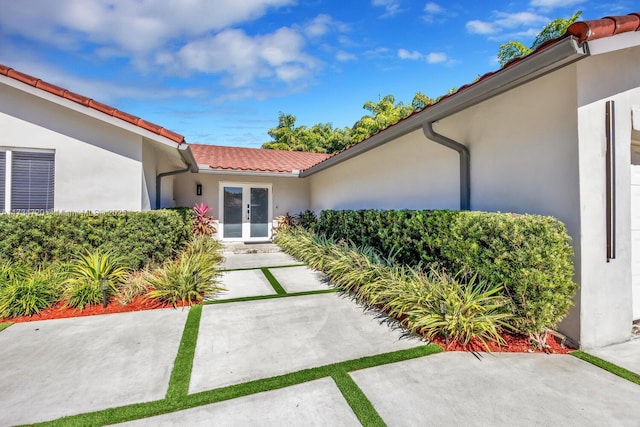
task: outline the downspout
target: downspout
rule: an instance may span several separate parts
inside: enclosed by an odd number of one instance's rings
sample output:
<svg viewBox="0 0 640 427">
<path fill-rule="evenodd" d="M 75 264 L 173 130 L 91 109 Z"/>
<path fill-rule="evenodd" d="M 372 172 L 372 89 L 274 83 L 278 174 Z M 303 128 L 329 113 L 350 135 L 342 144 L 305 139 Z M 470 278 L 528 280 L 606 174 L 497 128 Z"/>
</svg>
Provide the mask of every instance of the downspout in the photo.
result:
<svg viewBox="0 0 640 427">
<path fill-rule="evenodd" d="M 423 126 L 423 132 L 427 138 L 435 142 L 458 152 L 460 161 L 460 210 L 470 210 L 470 190 L 471 186 L 470 177 L 470 154 L 468 147 L 443 135 L 436 133 L 433 129 L 433 121 L 428 121 Z"/>
<path fill-rule="evenodd" d="M 178 146 L 178 151 L 183 161 L 187 166 L 183 169 L 171 171 L 160 173 L 156 175 L 156 193 L 155 208 L 156 210 L 161 208 L 161 182 L 163 177 L 175 175 L 180 174 L 191 171 L 192 172 L 197 172 L 197 164 L 193 155 L 189 148 L 187 144 L 182 144 Z"/>
</svg>

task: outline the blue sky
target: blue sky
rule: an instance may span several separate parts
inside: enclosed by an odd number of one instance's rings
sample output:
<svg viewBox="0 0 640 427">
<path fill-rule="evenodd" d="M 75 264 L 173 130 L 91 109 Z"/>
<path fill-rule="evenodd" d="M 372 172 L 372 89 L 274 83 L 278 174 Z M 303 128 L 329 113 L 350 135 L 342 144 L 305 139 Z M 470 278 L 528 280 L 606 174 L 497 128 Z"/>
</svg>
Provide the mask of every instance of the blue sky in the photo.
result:
<svg viewBox="0 0 640 427">
<path fill-rule="evenodd" d="M 198 143 L 258 147 L 269 138 L 266 131 L 276 125 L 279 111 L 296 115 L 298 126 L 327 122 L 339 127 L 350 126 L 364 114 L 363 103 L 390 94 L 408 104 L 417 90 L 434 98 L 497 68 L 496 55 L 500 43 L 516 39 L 530 46 L 534 35 L 554 17 L 568 17 L 577 10 L 583 10 L 582 19 L 596 19 L 609 15 L 630 13 L 640 8 L 636 0 L 543 0 L 513 1 L 451 0 L 447 1 L 383 0 L 0 0 L 0 62 L 184 134 L 189 143 Z"/>
</svg>

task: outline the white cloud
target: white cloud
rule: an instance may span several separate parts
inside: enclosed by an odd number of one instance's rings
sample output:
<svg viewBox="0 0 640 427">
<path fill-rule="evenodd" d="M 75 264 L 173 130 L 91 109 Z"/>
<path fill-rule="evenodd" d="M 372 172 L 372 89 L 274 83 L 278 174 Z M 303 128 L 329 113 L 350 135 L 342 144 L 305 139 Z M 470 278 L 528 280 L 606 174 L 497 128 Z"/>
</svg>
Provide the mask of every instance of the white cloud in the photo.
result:
<svg viewBox="0 0 640 427">
<path fill-rule="evenodd" d="M 385 9 L 385 13 L 382 17 L 389 17 L 394 15 L 401 11 L 400 4 L 400 0 L 372 0 L 372 5 L 378 7 L 382 7 Z"/>
<path fill-rule="evenodd" d="M 528 12 L 508 13 L 500 12 L 496 12 L 497 19 L 494 21 L 497 26 L 504 28 L 514 28 L 522 26 L 543 25 L 550 20 L 548 18 L 534 13 Z"/>
<path fill-rule="evenodd" d="M 339 37 L 344 33 L 349 31 L 349 25 L 341 21 L 337 21 L 327 14 L 319 14 L 313 19 L 300 27 L 303 33 L 310 38 L 318 38 L 326 35 L 330 33 L 335 34 Z"/>
<path fill-rule="evenodd" d="M 340 50 L 336 53 L 336 59 L 340 62 L 345 62 L 357 59 L 355 54 L 350 53 Z"/>
<path fill-rule="evenodd" d="M 398 57 L 403 60 L 423 60 L 430 64 L 434 64 L 445 63 L 450 64 L 454 62 L 444 53 L 442 52 L 432 52 L 425 54 L 415 50 L 412 51 L 402 48 L 398 50 Z"/>
<path fill-rule="evenodd" d="M 407 60 L 418 60 L 423 58 L 423 54 L 417 51 L 410 51 L 406 49 L 402 48 L 401 47 L 398 51 L 398 56 L 400 59 Z"/>
<path fill-rule="evenodd" d="M 183 46 L 177 53 L 163 52 L 156 57 L 157 63 L 170 64 L 177 70 L 225 75 L 225 84 L 234 87 L 246 86 L 260 79 L 273 76 L 286 83 L 307 76 L 320 65 L 317 61 L 304 53 L 305 40 L 300 33 L 287 27 L 283 27 L 270 34 L 251 37 L 241 30 L 227 29 L 215 35 L 194 40 Z"/>
<path fill-rule="evenodd" d="M 325 35 L 331 29 L 332 23 L 332 18 L 328 15 L 324 14 L 320 14 L 309 23 L 305 26 L 305 32 L 308 36 L 313 37 L 319 37 Z"/>
<path fill-rule="evenodd" d="M 236 28 L 241 24 L 258 19 L 271 10 L 294 4 L 297 0 L 187 0 L 180 2 L 172 0 L 139 1 L 121 0 L 58 0 L 54 3 L 37 0 L 22 0 L 3 4 L 0 16 L 0 33 L 14 35 L 60 47 L 68 51 L 89 52 L 99 59 L 125 58 L 137 69 L 147 72 L 154 68 L 175 74 L 188 74 L 194 72 L 220 75 L 224 77 L 223 84 L 236 88 L 254 83 L 261 79 L 269 78 L 289 85 L 293 82 L 309 76 L 321 66 L 320 61 L 309 55 L 306 50 L 307 36 L 314 40 L 328 33 L 340 33 L 349 29 L 346 24 L 333 20 L 329 15 L 320 14 L 306 24 L 292 27 L 284 27 L 270 33 L 250 34 Z"/>
<path fill-rule="evenodd" d="M 466 28 L 469 33 L 474 34 L 487 35 L 493 39 L 510 38 L 508 39 L 528 37 L 537 34 L 544 25 L 549 22 L 549 18 L 532 12 L 524 12 L 510 13 L 494 11 L 492 20 L 485 21 L 481 20 L 471 20 L 466 23 Z"/>
<path fill-rule="evenodd" d="M 471 20 L 466 23 L 466 27 L 467 31 L 473 34 L 480 34 L 484 35 L 497 33 L 498 29 L 493 23 L 484 21 L 476 20 Z"/>
<path fill-rule="evenodd" d="M 439 14 L 444 12 L 444 10 L 441 6 L 437 4 L 432 2 L 428 2 L 424 7 L 424 11 L 430 14 Z"/>
<path fill-rule="evenodd" d="M 173 40 L 183 37 L 191 37 L 221 30 L 237 24 L 254 20 L 264 15 L 268 9 L 294 4 L 294 0 L 191 0 L 187 2 L 177 2 L 173 0 L 165 0 L 134 2 L 127 0 L 60 0 L 54 1 L 22 0 L 18 2 L 5 2 L 2 6 L 3 11 L 0 15 L 0 27 L 1 31 L 67 47 L 79 45 L 87 41 L 116 48 L 127 52 L 148 53 Z"/>
<path fill-rule="evenodd" d="M 424 7 L 424 13 L 423 18 L 425 22 L 430 23 L 436 22 L 441 23 L 446 21 L 446 17 L 447 18 L 455 15 L 445 10 L 443 7 L 436 3 L 432 2 L 427 2 Z"/>
<path fill-rule="evenodd" d="M 566 7 L 584 3 L 584 0 L 532 0 L 530 3 L 531 6 L 546 9 L 552 9 L 560 7 Z"/>
<path fill-rule="evenodd" d="M 448 61 L 448 57 L 445 53 L 439 52 L 431 52 L 433 53 L 429 53 L 426 57 L 426 61 L 431 64 L 443 63 Z"/>
</svg>

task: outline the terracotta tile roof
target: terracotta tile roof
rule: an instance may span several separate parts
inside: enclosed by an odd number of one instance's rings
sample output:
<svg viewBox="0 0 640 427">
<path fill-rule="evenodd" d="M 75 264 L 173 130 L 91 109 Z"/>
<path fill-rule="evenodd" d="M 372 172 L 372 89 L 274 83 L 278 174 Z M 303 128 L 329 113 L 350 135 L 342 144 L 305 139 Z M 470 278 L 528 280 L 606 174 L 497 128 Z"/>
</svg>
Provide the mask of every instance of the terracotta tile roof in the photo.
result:
<svg viewBox="0 0 640 427">
<path fill-rule="evenodd" d="M 290 173 L 296 170 L 304 170 L 330 157 L 330 154 L 277 150 L 235 147 L 195 144 L 188 144 L 198 164 L 207 164 L 211 169 L 281 173 Z"/>
<path fill-rule="evenodd" d="M 24 73 L 15 70 L 7 66 L 0 64 L 0 74 L 63 98 L 69 100 L 132 124 L 151 132 L 160 135 L 180 144 L 185 142 L 184 136 L 164 128 L 158 125 L 144 120 L 136 116 L 128 114 L 108 105 L 96 101 L 90 98 L 77 94 L 65 89 Z"/>
<path fill-rule="evenodd" d="M 562 39 L 572 36 L 577 38 L 580 43 L 592 40 L 609 37 L 626 32 L 640 31 L 640 12 L 634 12 L 627 15 L 619 16 L 611 16 L 596 20 L 579 21 L 572 24 L 562 36 L 548 41 L 539 46 L 535 51 L 525 56 L 513 59 L 496 71 L 489 72 L 481 76 L 473 82 L 464 85 L 458 88 L 456 92 L 442 96 L 435 102 L 420 110 L 416 110 L 411 114 L 386 128 L 379 131 L 381 133 L 411 117 L 424 111 L 446 99 L 452 97 L 500 72 L 505 69 L 510 67 L 519 62 L 526 57 L 547 48 Z M 334 156 L 350 149 L 370 139 L 373 135 L 362 141 L 333 154 Z"/>
<path fill-rule="evenodd" d="M 580 43 L 591 40 L 608 37 L 621 33 L 626 32 L 640 31 L 640 11 L 622 16 L 613 16 L 607 17 L 597 20 L 593 20 L 577 22 L 571 25 L 568 29 L 565 35 L 571 35 L 577 38 Z"/>
</svg>

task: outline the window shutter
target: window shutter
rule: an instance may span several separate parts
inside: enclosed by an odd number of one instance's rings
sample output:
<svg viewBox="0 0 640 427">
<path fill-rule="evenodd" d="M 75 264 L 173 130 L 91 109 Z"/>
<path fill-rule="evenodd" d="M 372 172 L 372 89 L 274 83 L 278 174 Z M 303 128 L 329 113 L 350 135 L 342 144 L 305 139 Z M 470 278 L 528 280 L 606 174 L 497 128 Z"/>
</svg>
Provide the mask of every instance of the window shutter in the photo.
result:
<svg viewBox="0 0 640 427">
<path fill-rule="evenodd" d="M 14 151 L 12 154 L 11 210 L 19 212 L 50 211 L 54 209 L 54 192 L 55 160 L 54 153 L 30 152 L 24 152 Z"/>
<path fill-rule="evenodd" d="M 5 208 L 5 190 L 6 184 L 5 180 L 6 174 L 5 176 L 6 166 L 6 152 L 0 150 L 0 213 L 4 212 Z"/>
</svg>

